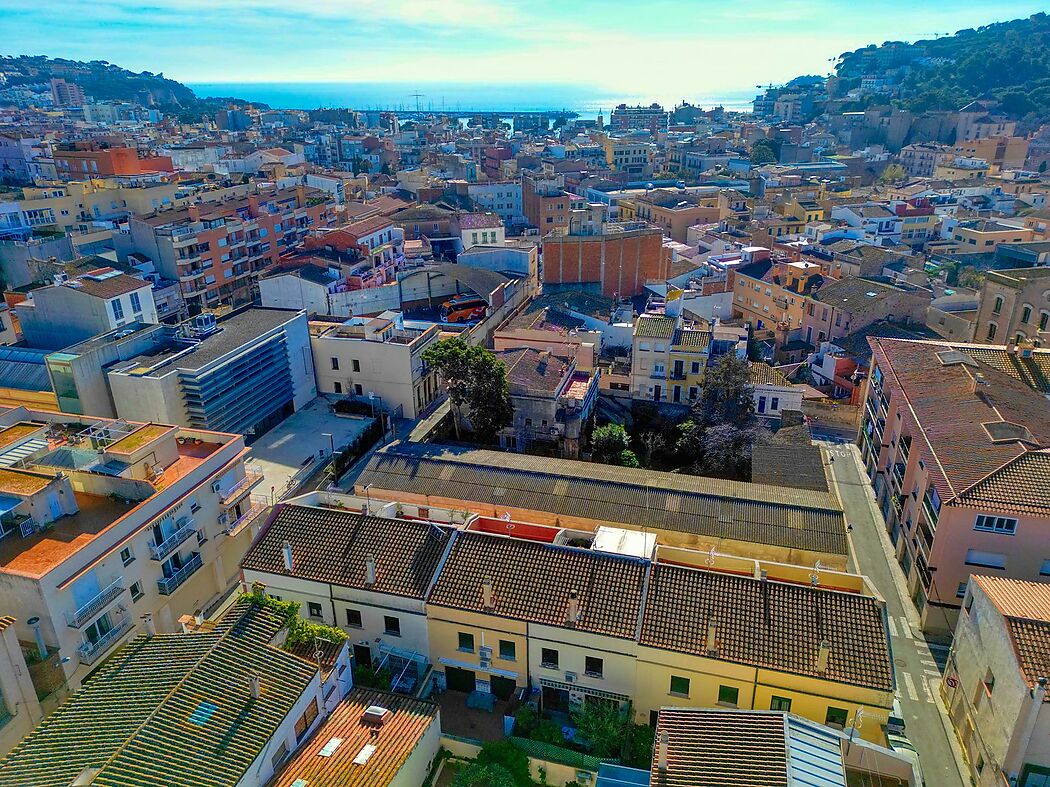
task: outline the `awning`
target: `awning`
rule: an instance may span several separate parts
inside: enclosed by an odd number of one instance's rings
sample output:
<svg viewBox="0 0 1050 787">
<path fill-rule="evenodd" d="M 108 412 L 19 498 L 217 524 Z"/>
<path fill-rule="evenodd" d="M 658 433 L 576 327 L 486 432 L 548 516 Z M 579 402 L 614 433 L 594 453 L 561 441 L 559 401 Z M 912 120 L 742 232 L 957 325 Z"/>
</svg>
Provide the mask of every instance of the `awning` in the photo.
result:
<svg viewBox="0 0 1050 787">
<path fill-rule="evenodd" d="M 6 515 L 12 511 L 22 503 L 21 498 L 5 495 L 0 495 L 0 516 Z"/>
<path fill-rule="evenodd" d="M 445 666 L 449 666 L 476 672 L 481 672 L 517 680 L 518 674 L 512 671 L 500 669 L 492 667 L 483 667 L 476 664 L 469 663 L 443 657 L 439 657 L 438 662 Z"/>
</svg>

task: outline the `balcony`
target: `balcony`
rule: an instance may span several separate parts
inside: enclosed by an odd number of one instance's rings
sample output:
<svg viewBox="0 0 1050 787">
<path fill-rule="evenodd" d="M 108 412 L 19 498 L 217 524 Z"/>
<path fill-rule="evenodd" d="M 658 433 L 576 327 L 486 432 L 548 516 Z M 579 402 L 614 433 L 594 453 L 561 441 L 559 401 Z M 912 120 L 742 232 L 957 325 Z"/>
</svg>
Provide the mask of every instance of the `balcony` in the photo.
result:
<svg viewBox="0 0 1050 787">
<path fill-rule="evenodd" d="M 231 502 L 245 493 L 262 481 L 263 477 L 263 473 L 256 471 L 248 470 L 243 478 L 226 491 L 219 491 L 220 500 L 225 504 Z"/>
<path fill-rule="evenodd" d="M 170 595 L 193 574 L 203 566 L 203 560 L 200 552 L 194 552 L 188 561 L 177 571 L 170 577 L 164 577 L 158 580 L 158 590 L 163 595 Z"/>
<path fill-rule="evenodd" d="M 121 576 L 78 609 L 74 611 L 66 613 L 67 624 L 73 628 L 80 628 L 92 619 L 122 594 L 125 589 L 124 578 Z"/>
<path fill-rule="evenodd" d="M 179 520 L 180 524 L 176 531 L 162 542 L 158 544 L 150 543 L 150 549 L 151 559 L 159 561 L 164 559 L 169 555 L 196 532 L 195 524 L 192 518 L 187 517 Z"/>
<path fill-rule="evenodd" d="M 891 475 L 891 480 L 898 493 L 902 486 L 905 473 L 905 464 L 898 462 L 894 464 Z"/>
<path fill-rule="evenodd" d="M 937 523 L 939 514 L 934 509 L 928 493 L 923 495 L 922 508 L 926 522 L 927 522 L 931 530 L 935 530 Z"/>
<path fill-rule="evenodd" d="M 231 536 L 235 536 L 270 511 L 271 507 L 267 498 L 260 496 L 253 496 L 251 499 L 251 505 L 249 509 L 239 517 L 228 523 L 225 528 L 226 535 Z"/>
<path fill-rule="evenodd" d="M 125 617 L 100 638 L 94 642 L 85 641 L 76 649 L 82 663 L 87 665 L 93 663 L 107 651 L 131 626 L 132 622 L 130 617 Z"/>
</svg>

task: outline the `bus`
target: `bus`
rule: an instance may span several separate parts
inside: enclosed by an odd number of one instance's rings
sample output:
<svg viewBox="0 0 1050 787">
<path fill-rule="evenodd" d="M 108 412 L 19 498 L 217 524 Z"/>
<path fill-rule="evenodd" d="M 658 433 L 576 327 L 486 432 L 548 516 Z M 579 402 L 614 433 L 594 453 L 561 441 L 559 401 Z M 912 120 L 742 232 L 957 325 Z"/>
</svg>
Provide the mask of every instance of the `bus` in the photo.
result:
<svg viewBox="0 0 1050 787">
<path fill-rule="evenodd" d="M 485 315 L 488 305 L 486 300 L 476 295 L 460 294 L 443 303 L 440 312 L 441 321 L 449 323 L 456 323 L 477 321 L 482 319 Z"/>
</svg>

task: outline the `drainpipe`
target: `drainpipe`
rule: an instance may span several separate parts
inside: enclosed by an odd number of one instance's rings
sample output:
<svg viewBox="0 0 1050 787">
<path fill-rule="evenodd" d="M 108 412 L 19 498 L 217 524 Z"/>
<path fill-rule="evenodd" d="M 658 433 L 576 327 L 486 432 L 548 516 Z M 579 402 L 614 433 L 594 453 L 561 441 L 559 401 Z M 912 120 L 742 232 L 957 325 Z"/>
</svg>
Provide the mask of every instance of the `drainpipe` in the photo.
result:
<svg viewBox="0 0 1050 787">
<path fill-rule="evenodd" d="M 1021 733 L 1016 746 L 1012 746 L 1003 765 L 1003 769 L 1013 783 L 1016 779 L 1032 738 L 1037 721 L 1047 693 L 1048 678 L 1040 677 L 1031 694 L 1031 700 Z"/>
</svg>

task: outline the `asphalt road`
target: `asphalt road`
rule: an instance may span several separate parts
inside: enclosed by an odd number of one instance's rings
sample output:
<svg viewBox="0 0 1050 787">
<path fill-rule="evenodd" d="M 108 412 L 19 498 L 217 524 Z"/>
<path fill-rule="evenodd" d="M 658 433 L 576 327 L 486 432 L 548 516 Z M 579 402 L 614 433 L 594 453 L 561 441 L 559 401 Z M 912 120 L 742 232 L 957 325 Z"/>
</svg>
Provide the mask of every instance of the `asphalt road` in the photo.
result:
<svg viewBox="0 0 1050 787">
<path fill-rule="evenodd" d="M 859 450 L 853 444 L 834 444 L 825 442 L 824 446 L 834 460 L 829 467 L 852 530 L 849 534 L 852 549 L 854 569 L 868 577 L 886 602 L 898 694 L 906 724 L 905 733 L 918 752 L 927 787 L 962 787 L 971 783 L 960 767 L 961 755 L 939 695 L 939 686 L 947 653 L 946 647 L 936 645 L 931 649 L 918 628 L 918 613 L 907 595 L 904 575 L 895 559 L 885 526 L 876 506 L 874 495 L 860 460 Z"/>
</svg>

